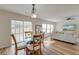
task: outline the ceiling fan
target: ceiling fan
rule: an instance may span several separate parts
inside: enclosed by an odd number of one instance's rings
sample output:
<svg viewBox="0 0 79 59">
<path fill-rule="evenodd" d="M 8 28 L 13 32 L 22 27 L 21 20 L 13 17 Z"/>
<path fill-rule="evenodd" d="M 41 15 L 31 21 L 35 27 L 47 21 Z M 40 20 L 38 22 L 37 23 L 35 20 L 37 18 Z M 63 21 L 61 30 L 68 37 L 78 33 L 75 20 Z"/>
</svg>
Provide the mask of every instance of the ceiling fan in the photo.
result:
<svg viewBox="0 0 79 59">
<path fill-rule="evenodd" d="M 74 20 L 79 19 L 79 16 L 68 16 L 70 17 L 65 17 L 65 20 Z"/>
<path fill-rule="evenodd" d="M 74 20 L 76 18 L 69 17 L 67 18 L 65 19 L 67 20 Z"/>
</svg>

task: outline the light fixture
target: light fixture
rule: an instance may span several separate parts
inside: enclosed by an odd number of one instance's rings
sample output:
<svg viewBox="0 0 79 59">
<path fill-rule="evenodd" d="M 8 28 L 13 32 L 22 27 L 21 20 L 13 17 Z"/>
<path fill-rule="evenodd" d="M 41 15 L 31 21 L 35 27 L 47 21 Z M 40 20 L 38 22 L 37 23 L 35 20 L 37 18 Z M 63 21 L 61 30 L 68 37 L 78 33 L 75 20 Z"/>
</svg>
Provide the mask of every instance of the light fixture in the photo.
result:
<svg viewBox="0 0 79 59">
<path fill-rule="evenodd" d="M 31 17 L 33 18 L 37 18 L 36 11 L 35 4 L 32 4 L 32 12 Z"/>
</svg>

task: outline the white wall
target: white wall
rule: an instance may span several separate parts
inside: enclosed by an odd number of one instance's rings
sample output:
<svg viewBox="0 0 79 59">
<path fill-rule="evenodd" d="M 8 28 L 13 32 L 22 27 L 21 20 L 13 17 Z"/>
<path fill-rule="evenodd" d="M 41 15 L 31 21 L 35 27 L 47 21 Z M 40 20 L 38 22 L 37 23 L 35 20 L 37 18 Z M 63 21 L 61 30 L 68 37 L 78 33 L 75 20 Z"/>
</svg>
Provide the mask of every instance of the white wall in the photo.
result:
<svg viewBox="0 0 79 59">
<path fill-rule="evenodd" d="M 40 19 L 32 19 L 26 16 L 15 13 L 10 12 L 6 11 L 0 10 L 0 48 L 7 47 L 11 45 L 11 40 L 10 35 L 11 29 L 10 20 L 19 20 L 23 21 L 21 20 L 26 21 L 32 21 L 33 25 L 33 31 L 35 29 L 34 25 L 39 24 L 46 23 L 55 24 L 55 23 L 44 20 Z"/>
<path fill-rule="evenodd" d="M 63 22 L 57 22 L 56 25 L 56 31 L 57 31 L 61 32 L 62 30 L 62 28 Z"/>
<path fill-rule="evenodd" d="M 10 29 L 10 22 L 7 18 L 3 17 L 5 18 L 2 17 L 2 19 L 0 15 L 0 48 L 3 47 L 11 46 L 10 45 L 11 41 L 10 43 L 10 36 L 9 38 L 10 35 L 10 31 L 9 33 Z M 7 20 L 8 20 L 8 21 L 7 22 Z M 7 44 L 6 45 L 6 43 L 7 43 Z"/>
</svg>

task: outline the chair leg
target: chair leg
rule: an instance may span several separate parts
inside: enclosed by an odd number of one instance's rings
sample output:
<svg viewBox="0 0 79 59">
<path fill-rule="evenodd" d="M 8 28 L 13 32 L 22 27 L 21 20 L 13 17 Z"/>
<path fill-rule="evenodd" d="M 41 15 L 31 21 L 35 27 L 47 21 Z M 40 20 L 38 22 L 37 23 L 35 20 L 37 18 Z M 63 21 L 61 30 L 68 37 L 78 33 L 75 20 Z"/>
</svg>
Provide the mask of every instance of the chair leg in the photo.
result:
<svg viewBox="0 0 79 59">
<path fill-rule="evenodd" d="M 44 42 L 42 42 L 43 46 L 44 47 L 45 47 Z"/>
<path fill-rule="evenodd" d="M 27 56 L 28 54 L 28 48 L 25 48 L 26 54 Z"/>
<path fill-rule="evenodd" d="M 42 55 L 42 52 L 40 50 L 40 55 Z"/>
<path fill-rule="evenodd" d="M 40 48 L 39 53 L 40 51 L 40 55 L 42 55 L 42 52 Z"/>
<path fill-rule="evenodd" d="M 19 54 L 18 53 L 17 49 L 15 52 L 15 55 Z"/>
</svg>

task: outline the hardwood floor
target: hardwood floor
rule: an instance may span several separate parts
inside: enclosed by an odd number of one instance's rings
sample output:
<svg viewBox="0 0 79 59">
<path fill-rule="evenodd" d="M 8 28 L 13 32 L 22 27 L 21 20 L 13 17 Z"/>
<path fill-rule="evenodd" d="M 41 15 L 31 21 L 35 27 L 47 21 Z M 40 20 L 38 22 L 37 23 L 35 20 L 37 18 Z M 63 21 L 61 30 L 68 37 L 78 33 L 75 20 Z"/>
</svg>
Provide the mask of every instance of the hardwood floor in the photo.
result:
<svg viewBox="0 0 79 59">
<path fill-rule="evenodd" d="M 63 42 L 55 40 L 54 40 L 50 42 L 52 43 L 46 48 L 48 48 L 52 50 L 50 51 L 55 50 L 60 53 L 64 55 L 79 55 L 79 46 L 70 44 L 68 43 Z"/>
<path fill-rule="evenodd" d="M 51 42 L 49 39 L 48 41 L 45 41 L 45 44 L 44 45 L 46 46 L 44 48 L 42 47 L 42 53 L 43 55 L 79 55 L 79 46 L 76 45 L 72 45 L 73 44 L 65 43 L 65 42 L 57 41 L 57 40 L 52 40 Z M 0 53 L 2 53 L 2 54 L 7 54 L 8 55 L 9 54 L 9 55 L 14 55 L 14 47 L 12 46 L 11 48 L 3 49 L 2 52 L 0 52 Z M 19 53 L 18 53 L 19 55 L 25 55 L 25 53 L 24 50 L 19 51 Z M 3 52 L 7 51 L 6 53 Z M 1 50 L 0 51 L 1 51 Z"/>
</svg>

